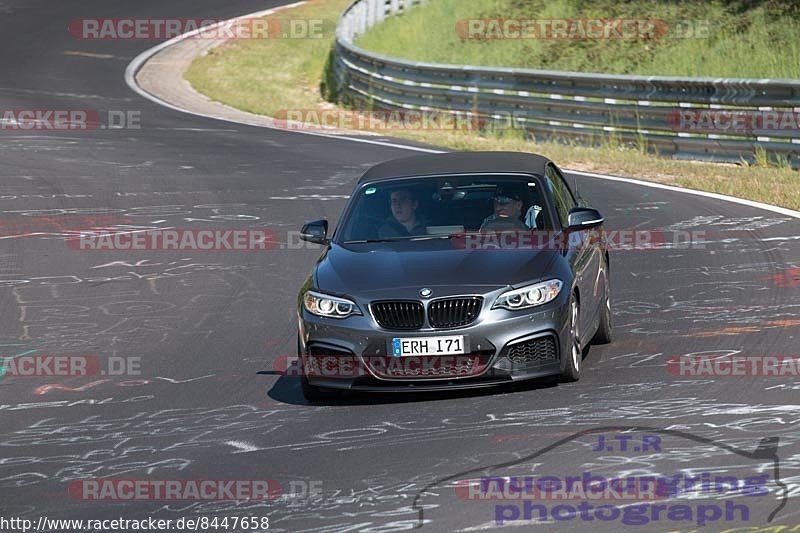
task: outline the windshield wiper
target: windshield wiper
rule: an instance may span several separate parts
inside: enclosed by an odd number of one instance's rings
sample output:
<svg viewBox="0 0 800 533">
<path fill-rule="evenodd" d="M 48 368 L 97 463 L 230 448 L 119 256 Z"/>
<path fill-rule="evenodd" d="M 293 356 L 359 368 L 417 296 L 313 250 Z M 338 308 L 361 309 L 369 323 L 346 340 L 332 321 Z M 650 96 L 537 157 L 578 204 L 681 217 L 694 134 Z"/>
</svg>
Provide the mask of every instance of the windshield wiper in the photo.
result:
<svg viewBox="0 0 800 533">
<path fill-rule="evenodd" d="M 452 233 L 444 235 L 428 235 L 414 236 L 379 239 L 373 239 L 357 240 L 345 241 L 341 244 L 357 244 L 376 243 L 389 242 L 412 241 L 439 239 L 449 239 L 453 237 Z"/>
<path fill-rule="evenodd" d="M 371 243 L 392 242 L 402 240 L 407 240 L 404 238 L 393 238 L 391 239 L 373 239 L 357 240 L 345 241 L 341 244 L 362 244 Z"/>
<path fill-rule="evenodd" d="M 442 234 L 438 235 L 429 235 L 413 237 L 407 240 L 418 241 L 424 240 L 445 239 L 452 239 L 454 236 L 454 234 Z"/>
<path fill-rule="evenodd" d="M 482 233 L 473 231 L 465 232 L 446 234 L 425 235 L 379 239 L 353 240 L 349 241 L 345 241 L 341 244 L 359 244 L 374 243 L 389 242 L 412 241 L 420 241 L 442 239 L 446 239 L 451 240 L 457 237 L 464 238 L 465 236 L 478 235 L 483 235 Z"/>
</svg>

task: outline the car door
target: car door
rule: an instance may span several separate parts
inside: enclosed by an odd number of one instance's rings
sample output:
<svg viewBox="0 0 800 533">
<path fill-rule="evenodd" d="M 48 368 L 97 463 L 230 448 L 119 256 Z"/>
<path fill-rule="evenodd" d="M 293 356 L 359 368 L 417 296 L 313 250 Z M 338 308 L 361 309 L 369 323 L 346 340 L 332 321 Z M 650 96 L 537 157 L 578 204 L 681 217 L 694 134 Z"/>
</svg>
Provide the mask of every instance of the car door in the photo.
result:
<svg viewBox="0 0 800 533">
<path fill-rule="evenodd" d="M 602 295 L 598 294 L 600 269 L 600 256 L 597 245 L 587 246 L 586 242 L 599 242 L 588 240 L 596 237 L 593 233 L 596 229 L 582 231 L 582 235 L 572 235 L 563 242 L 568 243 L 564 251 L 575 276 L 581 299 L 580 312 L 580 330 L 583 336 L 594 326 L 593 322 L 597 316 L 598 305 L 602 300 Z M 570 210 L 578 206 L 578 202 L 558 169 L 552 164 L 548 164 L 546 171 L 546 179 L 554 201 L 562 231 L 567 230 Z"/>
</svg>

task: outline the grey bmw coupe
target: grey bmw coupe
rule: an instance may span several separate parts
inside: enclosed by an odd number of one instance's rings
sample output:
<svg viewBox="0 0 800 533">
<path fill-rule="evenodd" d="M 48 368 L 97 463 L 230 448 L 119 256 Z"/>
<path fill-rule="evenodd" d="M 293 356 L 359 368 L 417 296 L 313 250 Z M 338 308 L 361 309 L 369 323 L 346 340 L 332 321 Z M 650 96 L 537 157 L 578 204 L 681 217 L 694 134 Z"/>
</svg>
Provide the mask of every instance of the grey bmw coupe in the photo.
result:
<svg viewBox="0 0 800 533">
<path fill-rule="evenodd" d="M 326 219 L 305 223 L 301 238 L 326 247 L 301 289 L 298 298 L 298 348 L 303 393 L 309 401 L 321 400 L 334 389 L 360 391 L 406 390 L 413 391 L 478 387 L 555 375 L 568 382 L 580 379 L 584 348 L 591 342 L 606 343 L 611 341 L 611 312 L 609 280 L 609 257 L 602 228 L 603 217 L 576 197 L 558 167 L 547 158 L 532 154 L 504 152 L 472 152 L 416 156 L 382 163 L 368 170 L 359 180 L 335 230 L 329 237 Z"/>
</svg>

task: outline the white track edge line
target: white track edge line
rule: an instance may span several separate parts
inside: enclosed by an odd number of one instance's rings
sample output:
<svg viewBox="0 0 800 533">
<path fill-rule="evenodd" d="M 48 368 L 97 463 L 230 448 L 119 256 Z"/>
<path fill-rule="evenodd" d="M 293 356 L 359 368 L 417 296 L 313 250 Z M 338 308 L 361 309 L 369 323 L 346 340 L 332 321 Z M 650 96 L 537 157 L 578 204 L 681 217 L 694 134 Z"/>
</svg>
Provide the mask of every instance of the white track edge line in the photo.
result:
<svg viewBox="0 0 800 533">
<path fill-rule="evenodd" d="M 644 181 L 633 178 L 628 178 L 610 175 L 573 170 L 563 169 L 569 173 L 589 177 L 634 184 L 649 187 L 716 199 L 769 211 L 800 219 L 800 211 L 791 210 L 791 209 L 764 203 L 712 192 L 703 191 L 653 182 Z"/>
<path fill-rule="evenodd" d="M 251 124 L 223 117 L 193 111 L 178 107 L 155 96 L 141 88 L 135 80 L 136 74 L 148 59 L 164 49 L 178 43 L 203 31 L 243 19 L 261 17 L 274 13 L 278 10 L 293 8 L 306 3 L 306 0 L 252 13 L 219 22 L 213 25 L 189 31 L 148 49 L 136 56 L 127 66 L 124 74 L 126 83 L 137 94 L 157 104 L 182 113 L 233 123 L 327 138 L 427 153 L 447 153 L 447 151 L 431 149 L 395 143 L 313 132 L 278 128 L 260 124 Z M 800 211 L 721 194 L 691 189 L 635 179 L 596 173 L 565 169 L 565 172 L 582 176 L 621 182 L 720 200 L 756 208 L 800 219 Z"/>
</svg>

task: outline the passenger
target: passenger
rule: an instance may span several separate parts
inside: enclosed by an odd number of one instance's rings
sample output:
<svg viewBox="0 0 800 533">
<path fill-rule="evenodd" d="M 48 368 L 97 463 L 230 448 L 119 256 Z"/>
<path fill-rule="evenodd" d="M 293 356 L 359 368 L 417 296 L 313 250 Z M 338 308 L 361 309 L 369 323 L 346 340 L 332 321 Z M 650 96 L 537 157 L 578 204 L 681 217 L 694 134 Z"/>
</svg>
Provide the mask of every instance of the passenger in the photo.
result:
<svg viewBox="0 0 800 533">
<path fill-rule="evenodd" d="M 511 191 L 507 191 L 498 186 L 493 196 L 493 202 L 494 210 L 493 214 L 485 218 L 480 228 L 480 232 L 500 231 L 511 230 L 525 230 L 529 229 L 526 225 L 520 218 L 523 202 L 519 194 Z"/>
</svg>

